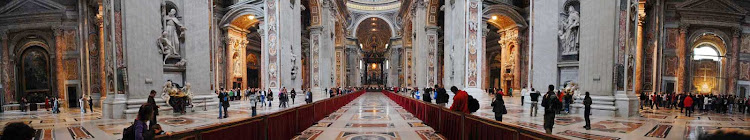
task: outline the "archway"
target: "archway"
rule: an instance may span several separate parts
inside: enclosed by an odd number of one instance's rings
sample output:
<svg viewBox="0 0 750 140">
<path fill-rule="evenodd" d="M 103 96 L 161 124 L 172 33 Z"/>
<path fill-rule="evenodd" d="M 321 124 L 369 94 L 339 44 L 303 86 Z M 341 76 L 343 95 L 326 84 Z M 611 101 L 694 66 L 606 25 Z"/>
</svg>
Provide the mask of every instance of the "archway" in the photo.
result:
<svg viewBox="0 0 750 140">
<path fill-rule="evenodd" d="M 259 9 L 257 5 L 243 5 L 232 9 L 220 20 L 220 25 L 222 32 L 221 36 L 224 38 L 221 45 L 217 50 L 218 59 L 218 84 L 219 88 L 233 89 L 262 88 L 262 67 L 258 60 L 261 60 L 262 36 L 259 32 L 261 20 L 263 17 L 263 11 Z"/>
<path fill-rule="evenodd" d="M 719 35 L 711 33 L 705 33 L 695 38 L 691 48 L 690 71 L 690 76 L 692 83 L 690 87 L 691 91 L 702 94 L 716 94 L 724 92 L 725 79 L 726 79 L 724 74 L 726 61 L 724 58 L 726 45 L 723 40 Z"/>
<path fill-rule="evenodd" d="M 490 63 L 485 67 L 485 71 L 492 73 L 485 76 L 485 87 L 501 89 L 506 93 L 512 89 L 517 90 L 521 89 L 521 52 L 520 47 L 522 42 L 519 33 L 520 28 L 524 24 L 518 24 L 512 17 L 507 15 L 508 13 L 496 12 L 498 13 L 489 13 L 486 21 L 489 26 L 487 27 L 488 31 L 485 37 L 486 53 L 492 55 L 485 55 L 485 60 Z"/>
<path fill-rule="evenodd" d="M 359 47 L 364 53 L 362 62 L 365 67 L 360 67 L 364 72 L 361 83 L 367 86 L 384 86 L 386 81 L 386 71 L 389 67 L 386 66 L 386 52 L 390 44 L 390 40 L 393 33 L 390 25 L 385 19 L 374 17 L 370 17 L 359 22 L 355 31 L 355 37 L 357 37 Z"/>
</svg>

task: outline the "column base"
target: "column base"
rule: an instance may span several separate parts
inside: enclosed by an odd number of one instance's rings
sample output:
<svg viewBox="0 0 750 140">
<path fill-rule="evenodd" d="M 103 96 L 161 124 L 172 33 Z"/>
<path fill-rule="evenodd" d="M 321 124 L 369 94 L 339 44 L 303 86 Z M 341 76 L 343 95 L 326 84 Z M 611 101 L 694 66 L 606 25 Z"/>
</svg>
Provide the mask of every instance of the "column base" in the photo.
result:
<svg viewBox="0 0 750 140">
<path fill-rule="evenodd" d="M 618 111 L 618 117 L 627 117 L 639 115 L 639 100 L 637 96 L 633 94 L 627 94 L 626 91 L 619 91 L 615 94 L 616 102 L 616 106 L 619 110 Z"/>
<path fill-rule="evenodd" d="M 104 99 L 102 99 L 102 118 L 109 119 L 115 119 L 113 116 L 113 104 L 115 97 L 116 96 L 112 93 L 107 93 L 107 97 L 104 97 Z M 107 98 L 108 97 L 110 98 Z"/>
<path fill-rule="evenodd" d="M 595 96 L 591 95 L 592 100 L 591 111 L 591 115 L 594 116 L 603 116 L 614 117 L 618 116 L 618 107 L 615 106 L 615 96 Z M 583 98 L 579 99 L 581 100 L 576 100 L 574 104 L 570 105 L 571 107 L 571 113 L 574 114 L 579 114 L 583 115 L 584 111 L 584 105 L 582 104 Z"/>
<path fill-rule="evenodd" d="M 112 118 L 115 119 L 124 119 L 128 117 L 125 114 L 125 112 L 127 108 L 127 98 L 125 94 L 115 94 L 115 98 L 113 102 L 112 103 Z M 109 96 L 110 98 L 112 97 L 110 96 Z"/>
</svg>

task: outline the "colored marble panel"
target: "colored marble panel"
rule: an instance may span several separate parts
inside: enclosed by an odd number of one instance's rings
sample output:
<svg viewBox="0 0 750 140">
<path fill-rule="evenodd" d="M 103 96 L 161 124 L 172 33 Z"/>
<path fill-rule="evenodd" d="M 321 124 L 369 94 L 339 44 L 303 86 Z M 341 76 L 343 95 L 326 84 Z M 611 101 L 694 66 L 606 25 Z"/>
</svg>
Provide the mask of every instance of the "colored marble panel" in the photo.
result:
<svg viewBox="0 0 750 140">
<path fill-rule="evenodd" d="M 444 139 L 446 138 L 441 135 L 437 134 L 432 130 L 416 130 L 416 132 L 420 137 L 423 140 L 446 140 Z"/>
<path fill-rule="evenodd" d="M 71 127 L 67 127 L 67 129 L 69 132 L 69 133 L 73 139 L 90 139 L 95 137 L 82 126 L 73 126 Z"/>
<path fill-rule="evenodd" d="M 657 125 L 653 128 L 647 133 L 643 136 L 649 137 L 664 138 L 666 138 L 672 128 L 672 125 L 664 125 L 660 124 L 658 125 Z"/>
<path fill-rule="evenodd" d="M 643 125 L 643 123 L 631 122 L 619 121 L 611 120 L 607 120 L 605 121 L 601 121 L 594 124 L 592 124 L 592 130 L 594 130 L 606 132 L 629 133 Z"/>
</svg>

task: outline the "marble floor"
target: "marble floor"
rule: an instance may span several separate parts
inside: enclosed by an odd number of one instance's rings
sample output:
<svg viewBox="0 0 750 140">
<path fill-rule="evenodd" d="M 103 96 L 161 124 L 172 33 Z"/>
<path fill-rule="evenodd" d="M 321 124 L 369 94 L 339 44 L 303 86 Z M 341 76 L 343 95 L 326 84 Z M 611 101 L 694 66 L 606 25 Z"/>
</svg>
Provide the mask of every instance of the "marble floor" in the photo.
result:
<svg viewBox="0 0 750 140">
<path fill-rule="evenodd" d="M 295 137 L 295 140 L 312 140 L 316 139 L 325 140 L 416 140 L 420 139 L 425 140 L 440 140 L 444 139 L 442 136 L 435 134 L 432 128 L 423 124 L 416 118 L 383 94 L 379 92 L 368 92 L 359 97 L 309 128 L 302 132 L 302 135 Z"/>
<path fill-rule="evenodd" d="M 555 124 L 553 130 L 553 134 L 564 138 L 575 139 L 614 140 L 665 140 L 696 139 L 698 135 L 705 132 L 722 128 L 729 128 L 746 130 L 750 130 L 750 113 L 746 114 L 735 113 L 721 114 L 710 112 L 703 112 L 696 110 L 691 117 L 687 117 L 677 109 L 668 109 L 662 108 L 653 110 L 644 107 L 644 110 L 640 110 L 640 115 L 629 117 L 611 117 L 591 116 L 591 121 L 592 129 L 588 130 L 582 128 L 585 124 L 582 114 L 566 114 L 556 115 Z M 536 117 L 531 117 L 528 104 L 521 106 L 521 99 L 519 96 L 513 97 L 504 96 L 504 100 L 508 114 L 503 115 L 503 122 L 509 123 L 543 132 L 543 107 L 539 106 L 540 108 Z M 481 107 L 474 115 L 494 120 L 494 113 L 490 104 L 493 97 L 488 95 L 478 99 Z M 453 94 L 450 94 L 452 99 Z"/>
<path fill-rule="evenodd" d="M 38 130 L 37 131 L 35 140 L 61 140 L 84 139 L 120 139 L 122 136 L 122 130 L 133 123 L 133 119 L 101 119 L 101 110 L 97 108 L 94 109 L 94 113 L 80 113 L 80 110 L 76 108 L 69 109 L 61 109 L 63 113 L 57 114 L 53 114 L 43 109 L 36 111 L 27 112 L 13 111 L 6 111 L 0 114 L 0 126 L 15 122 L 23 122 Z M 186 115 L 175 114 L 170 111 L 161 111 L 157 119 L 164 130 L 168 132 L 173 132 L 182 131 L 198 127 L 216 124 L 249 118 L 251 117 L 251 106 L 248 100 L 243 101 L 232 101 L 228 111 L 230 116 L 225 119 L 217 119 L 218 115 L 218 107 L 202 108 L 204 107 L 195 108 L 193 113 L 188 110 Z M 278 107 L 279 104 L 278 99 L 273 102 L 272 106 L 259 107 L 257 111 L 258 115 L 276 112 L 287 109 Z M 295 104 L 289 104 L 289 108 L 304 105 L 304 96 L 300 94 L 296 98 Z M 321 95 L 313 95 L 315 101 L 326 99 L 329 96 Z M 0 132 L 4 129 L 0 127 Z"/>
</svg>

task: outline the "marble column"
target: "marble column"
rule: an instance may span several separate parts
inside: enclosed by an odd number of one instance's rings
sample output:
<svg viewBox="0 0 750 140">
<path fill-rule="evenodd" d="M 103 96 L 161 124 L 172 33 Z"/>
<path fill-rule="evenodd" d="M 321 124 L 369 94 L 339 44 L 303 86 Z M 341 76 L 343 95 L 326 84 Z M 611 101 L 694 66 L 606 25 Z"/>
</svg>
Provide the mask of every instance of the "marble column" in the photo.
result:
<svg viewBox="0 0 750 140">
<path fill-rule="evenodd" d="M 437 70 L 438 72 L 437 65 L 437 50 L 438 36 L 437 31 L 439 27 L 435 26 L 427 26 L 425 28 L 427 36 L 427 43 L 426 48 L 428 56 L 427 59 L 427 70 L 428 72 L 426 76 L 427 76 L 427 83 L 424 87 L 433 87 L 437 82 Z"/>
<path fill-rule="evenodd" d="M 644 64 L 643 60 L 644 56 L 643 37 L 642 27 L 643 21 L 641 17 L 641 20 L 638 20 L 636 36 L 637 36 L 636 41 L 635 64 L 635 68 L 634 81 L 633 85 L 634 91 L 635 94 L 639 94 L 642 92 L 643 86 Z"/>
<path fill-rule="evenodd" d="M 310 58 L 311 66 L 310 64 L 311 75 L 310 73 L 311 82 L 310 82 L 313 94 L 319 94 L 324 92 L 325 87 L 321 87 L 321 77 L 320 66 L 320 53 L 321 49 L 320 44 L 321 33 L 322 27 L 320 26 L 315 26 L 310 28 L 310 53 Z"/>
<path fill-rule="evenodd" d="M 679 36 L 677 40 L 676 47 L 676 52 L 678 59 L 678 66 L 676 76 L 677 74 L 677 87 L 676 92 L 679 93 L 683 93 L 689 91 L 686 88 L 690 87 L 686 85 L 688 80 L 687 73 L 687 62 L 686 62 L 688 59 L 686 53 L 687 49 L 686 42 L 686 36 L 689 25 L 685 24 L 681 24 L 679 28 Z"/>
<path fill-rule="evenodd" d="M 49 56 L 55 58 L 49 62 L 54 62 L 54 69 L 50 69 L 53 77 L 55 78 L 53 89 L 52 93 L 58 94 L 58 97 L 61 97 L 63 101 L 68 101 L 68 96 L 66 96 L 62 93 L 65 93 L 64 89 L 65 81 L 65 73 L 63 70 L 63 50 L 66 46 L 65 41 L 66 43 L 66 38 L 64 35 L 65 30 L 56 27 L 53 31 L 55 37 L 55 41 L 54 56 Z M 70 104 L 63 104 L 64 107 L 68 107 Z"/>
<path fill-rule="evenodd" d="M 483 83 L 481 89 L 487 89 L 492 86 L 488 84 L 492 82 L 490 82 L 489 67 L 488 65 L 491 63 L 487 63 L 486 65 L 482 65 L 482 69 L 481 67 L 483 73 L 487 73 L 487 75 L 484 75 L 482 78 Z M 482 22 L 482 44 L 483 48 L 488 48 L 487 43 L 486 37 L 487 37 L 489 31 L 491 31 L 486 27 L 488 27 L 487 22 L 488 21 L 484 20 Z M 482 52 L 482 61 L 487 62 L 488 59 L 486 51 L 482 51 L 481 54 Z M 494 44 L 496 43 L 491 43 Z"/>
<path fill-rule="evenodd" d="M 482 2 L 478 0 L 466 0 L 464 11 L 466 18 L 465 24 L 467 25 L 463 30 L 465 35 L 466 45 L 464 57 L 466 57 L 465 62 L 466 66 L 465 89 L 468 93 L 475 96 L 480 95 L 486 95 L 481 87 L 482 82 L 480 77 L 484 75 L 481 71 L 482 66 L 484 63 L 481 58 L 484 57 L 481 52 L 485 51 L 485 49 L 482 45 L 482 29 L 480 26 L 482 23 Z"/>
<path fill-rule="evenodd" d="M 2 72 L 0 72 L 0 106 L 4 105 L 6 102 L 6 98 L 12 99 L 12 95 L 5 93 L 10 93 L 7 87 L 10 87 L 9 83 L 8 72 L 9 72 L 11 67 L 7 66 L 7 60 L 8 60 L 7 56 L 8 54 L 6 48 L 10 48 L 7 46 L 8 42 L 8 35 L 7 30 L 0 30 L 0 65 Z M 4 112 L 4 108 L 0 107 L 0 112 Z"/>
<path fill-rule="evenodd" d="M 742 29 L 740 28 L 733 28 L 732 33 L 732 43 L 730 59 L 731 59 L 729 67 L 727 69 L 729 74 L 727 78 L 726 77 L 727 89 L 726 93 L 730 95 L 735 95 L 736 91 L 737 79 L 738 76 L 739 78 L 738 72 L 740 72 L 738 68 L 739 66 L 739 46 L 741 43 L 740 36 Z"/>
<path fill-rule="evenodd" d="M 264 82 L 267 82 L 264 87 L 271 90 L 275 93 L 278 93 L 280 86 L 281 82 L 280 77 L 279 53 L 280 43 L 279 28 L 280 24 L 279 22 L 280 18 L 279 13 L 280 6 L 280 1 L 276 0 L 266 0 L 264 4 L 266 5 L 264 9 L 264 20 L 266 25 L 264 31 L 266 34 L 263 38 L 264 45 L 262 49 L 263 54 L 261 55 L 263 63 L 263 69 L 268 69 L 267 73 L 262 73 L 268 77 Z"/>
</svg>

